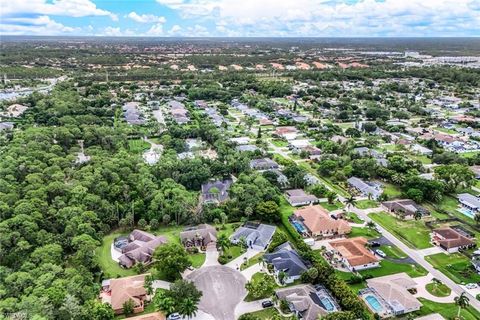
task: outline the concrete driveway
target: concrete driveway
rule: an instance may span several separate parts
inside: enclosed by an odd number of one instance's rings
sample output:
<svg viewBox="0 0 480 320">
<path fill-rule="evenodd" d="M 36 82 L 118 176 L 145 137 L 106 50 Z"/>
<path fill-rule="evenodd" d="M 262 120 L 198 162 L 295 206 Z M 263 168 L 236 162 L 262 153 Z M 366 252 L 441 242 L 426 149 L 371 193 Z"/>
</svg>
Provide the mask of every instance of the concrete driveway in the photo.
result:
<svg viewBox="0 0 480 320">
<path fill-rule="evenodd" d="M 262 303 L 264 301 L 271 300 L 269 299 L 260 299 L 262 300 L 257 300 L 250 302 L 243 301 L 237 305 L 236 309 L 235 310 L 235 317 L 236 319 L 240 317 L 242 315 L 246 313 L 250 313 L 258 311 L 263 310 Z"/>
<path fill-rule="evenodd" d="M 238 271 L 225 266 L 217 265 L 219 266 L 207 266 L 194 271 L 185 279 L 193 281 L 196 286 L 203 294 L 199 304 L 199 309 L 204 312 L 210 314 L 216 320 L 235 320 L 235 308 L 243 299 L 247 293 L 245 288 L 246 280 L 244 276 Z"/>
<path fill-rule="evenodd" d="M 249 248 L 248 247 L 247 251 L 238 257 L 226 264 L 224 265 L 226 266 L 236 270 L 239 270 L 242 263 L 243 263 L 254 256 L 261 252 L 261 251 Z"/>
<path fill-rule="evenodd" d="M 203 267 L 219 265 L 218 259 L 219 255 L 219 253 L 216 247 L 216 243 L 210 243 L 207 245 L 206 252 L 206 258 L 204 264 L 201 266 Z"/>
</svg>

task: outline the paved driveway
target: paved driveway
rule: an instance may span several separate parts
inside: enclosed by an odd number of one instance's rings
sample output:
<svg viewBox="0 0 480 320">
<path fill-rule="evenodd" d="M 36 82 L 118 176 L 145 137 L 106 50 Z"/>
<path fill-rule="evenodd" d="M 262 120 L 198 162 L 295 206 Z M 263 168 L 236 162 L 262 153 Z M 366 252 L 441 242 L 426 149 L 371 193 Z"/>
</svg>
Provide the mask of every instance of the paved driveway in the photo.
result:
<svg viewBox="0 0 480 320">
<path fill-rule="evenodd" d="M 247 251 L 238 257 L 226 264 L 224 265 L 226 266 L 236 270 L 239 270 L 242 263 L 243 263 L 257 254 L 261 252 L 261 251 L 249 248 L 248 247 Z"/>
<path fill-rule="evenodd" d="M 225 266 L 217 265 L 219 266 L 211 266 L 203 267 L 193 272 L 187 276 L 187 279 L 193 281 L 196 286 L 203 294 L 199 304 L 199 309 L 204 312 L 210 314 L 216 320 L 235 320 L 235 308 L 243 299 L 247 293 L 245 288 L 246 280 L 244 276 L 238 271 Z"/>
<path fill-rule="evenodd" d="M 216 247 L 216 243 L 210 243 L 207 245 L 206 254 L 206 258 L 204 264 L 201 266 L 204 267 L 218 265 L 219 265 L 218 259 L 219 255 L 218 251 Z"/>
</svg>

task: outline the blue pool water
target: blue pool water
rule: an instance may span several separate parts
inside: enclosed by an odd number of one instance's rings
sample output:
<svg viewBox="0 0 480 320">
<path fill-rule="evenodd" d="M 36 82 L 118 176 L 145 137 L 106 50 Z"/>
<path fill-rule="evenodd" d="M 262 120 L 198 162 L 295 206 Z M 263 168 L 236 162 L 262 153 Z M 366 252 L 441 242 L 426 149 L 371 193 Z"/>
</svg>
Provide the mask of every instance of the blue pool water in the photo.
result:
<svg viewBox="0 0 480 320">
<path fill-rule="evenodd" d="M 335 310 L 335 308 L 332 302 L 326 297 L 321 297 L 320 300 L 323 305 L 325 309 L 326 310 L 330 312 Z"/>
<path fill-rule="evenodd" d="M 372 308 L 374 310 L 377 312 L 379 312 L 383 309 L 381 304 L 375 296 L 369 295 L 370 296 L 366 296 L 365 299 Z"/>
<path fill-rule="evenodd" d="M 297 221 L 293 221 L 292 223 L 294 227 L 295 227 L 297 231 L 301 233 L 305 232 L 305 229 L 302 224 L 301 224 Z"/>
<path fill-rule="evenodd" d="M 473 219 L 475 215 L 473 211 L 466 208 L 461 208 L 459 209 L 457 210 L 466 216 L 469 217 Z"/>
</svg>

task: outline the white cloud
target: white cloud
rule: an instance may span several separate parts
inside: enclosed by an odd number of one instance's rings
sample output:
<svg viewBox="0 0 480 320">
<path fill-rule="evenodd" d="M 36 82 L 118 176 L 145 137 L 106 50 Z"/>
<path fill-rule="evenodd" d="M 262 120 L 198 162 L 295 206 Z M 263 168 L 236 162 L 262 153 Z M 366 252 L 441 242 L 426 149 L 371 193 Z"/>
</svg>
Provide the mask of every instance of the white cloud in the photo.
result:
<svg viewBox="0 0 480 320">
<path fill-rule="evenodd" d="M 54 0 L 50 2 L 46 0 L 10 0 L 8 1 L 2 1 L 2 9 L 0 12 L 0 16 L 5 17 L 10 17 L 28 14 L 39 15 L 51 15 L 75 17 L 96 16 L 109 16 L 112 20 L 117 21 L 119 16 L 109 11 L 97 8 L 96 4 L 90 0 Z"/>
<path fill-rule="evenodd" d="M 125 17 L 127 17 L 139 23 L 165 23 L 166 21 L 165 17 L 161 16 L 156 16 L 152 14 L 142 14 L 140 15 L 135 12 L 131 12 Z"/>
<path fill-rule="evenodd" d="M 117 37 L 132 36 L 136 36 L 140 35 L 135 31 L 130 29 L 123 30 L 119 27 L 117 27 L 109 26 L 105 28 L 100 33 L 96 33 L 97 36 L 108 36 Z"/>
<path fill-rule="evenodd" d="M 146 32 L 145 36 L 159 36 L 164 35 L 163 26 L 163 24 L 159 23 L 154 25 Z"/>
<path fill-rule="evenodd" d="M 181 35 L 182 27 L 179 25 L 174 25 L 168 32 L 167 31 L 168 35 L 172 36 L 176 36 Z"/>
<path fill-rule="evenodd" d="M 190 19 L 213 20 L 217 24 L 216 32 L 220 35 L 226 35 L 233 30 L 237 31 L 244 35 L 283 36 L 356 36 L 401 35 L 419 36 L 426 35 L 445 35 L 480 34 L 480 21 L 479 0 L 458 0 L 454 2 L 450 0 L 387 0 L 383 1 L 369 0 L 361 0 L 354 2 L 323 0 L 250 0 L 235 1 L 227 0 L 157 0 L 157 2 L 177 11 L 181 17 Z"/>
<path fill-rule="evenodd" d="M 30 35 L 54 35 L 65 34 L 77 32 L 81 29 L 77 28 L 74 28 L 66 26 L 53 20 L 47 16 L 37 16 L 39 17 L 29 18 L 24 17 L 22 18 L 12 18 L 7 21 L 2 21 L 0 25 L 0 34 L 19 35 L 27 34 Z"/>
</svg>

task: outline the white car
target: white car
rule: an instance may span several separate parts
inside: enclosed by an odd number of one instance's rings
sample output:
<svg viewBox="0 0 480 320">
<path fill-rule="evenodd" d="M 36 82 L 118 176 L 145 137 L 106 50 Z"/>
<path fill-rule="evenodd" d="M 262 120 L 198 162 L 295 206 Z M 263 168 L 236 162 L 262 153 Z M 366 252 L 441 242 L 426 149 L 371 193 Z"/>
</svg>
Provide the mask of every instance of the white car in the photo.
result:
<svg viewBox="0 0 480 320">
<path fill-rule="evenodd" d="M 478 285 L 475 283 L 470 283 L 465 286 L 467 289 L 474 289 L 478 288 Z"/>
<path fill-rule="evenodd" d="M 376 252 L 375 253 L 379 256 L 383 258 L 387 257 L 386 256 L 386 255 L 382 250 L 378 249 L 374 251 Z"/>
</svg>

